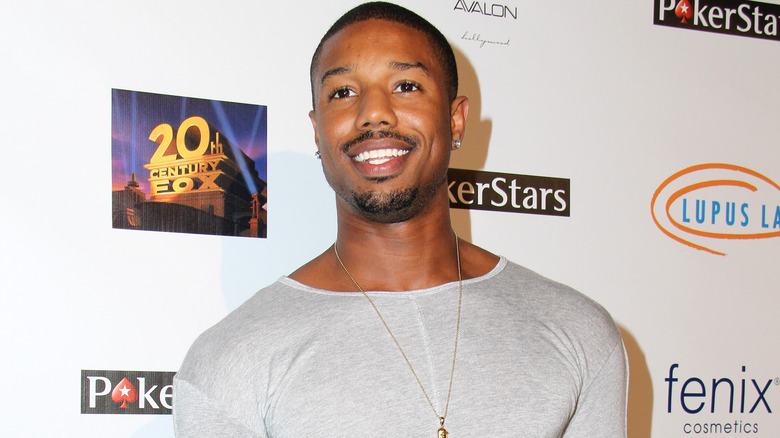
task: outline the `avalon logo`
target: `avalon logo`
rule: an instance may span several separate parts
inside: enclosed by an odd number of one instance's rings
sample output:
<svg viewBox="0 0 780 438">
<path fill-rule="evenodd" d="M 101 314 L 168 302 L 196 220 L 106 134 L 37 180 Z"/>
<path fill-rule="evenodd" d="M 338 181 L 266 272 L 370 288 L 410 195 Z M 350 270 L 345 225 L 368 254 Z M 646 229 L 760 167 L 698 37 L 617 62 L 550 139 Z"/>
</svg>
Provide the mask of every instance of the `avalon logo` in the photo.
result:
<svg viewBox="0 0 780 438">
<path fill-rule="evenodd" d="M 508 18 L 510 17 L 516 20 L 518 17 L 518 9 L 516 6 L 512 7 L 506 5 L 494 3 L 489 5 L 485 2 L 462 0 L 457 0 L 453 9 L 469 13 L 477 13 L 482 15 L 495 17 L 498 18 Z"/>
<path fill-rule="evenodd" d="M 713 248 L 723 246 L 719 242 L 780 237 L 780 185 L 760 173 L 744 167 L 720 163 L 708 163 L 686 168 L 668 177 L 656 190 L 651 200 L 651 213 L 656 226 L 669 237 L 682 244 L 717 255 L 726 255 L 722 250 Z"/>
<path fill-rule="evenodd" d="M 780 16 L 780 5 L 752 1 L 730 0 L 655 0 L 654 24 L 659 25 L 685 28 L 702 31 L 765 39 L 780 40 L 778 33 L 778 20 Z"/>
<path fill-rule="evenodd" d="M 174 372 L 122 371 L 81 370 L 81 414 L 170 414 L 172 410 Z"/>
</svg>

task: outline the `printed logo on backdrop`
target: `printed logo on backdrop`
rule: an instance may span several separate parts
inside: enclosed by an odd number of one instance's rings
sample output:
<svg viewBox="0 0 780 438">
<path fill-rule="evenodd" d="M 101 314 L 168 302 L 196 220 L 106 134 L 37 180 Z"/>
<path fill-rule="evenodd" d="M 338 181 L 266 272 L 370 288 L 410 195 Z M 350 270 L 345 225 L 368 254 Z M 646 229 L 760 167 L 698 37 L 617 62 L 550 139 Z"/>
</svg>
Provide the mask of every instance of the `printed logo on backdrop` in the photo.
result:
<svg viewBox="0 0 780 438">
<path fill-rule="evenodd" d="M 729 0 L 654 0 L 655 4 L 654 24 L 710 32 L 765 39 L 780 40 L 778 33 L 778 21 L 780 17 L 780 5 L 751 1 Z"/>
<path fill-rule="evenodd" d="M 497 211 L 570 217 L 570 180 L 561 178 L 523 175 L 451 168 L 448 172 L 448 191 L 451 208 Z"/>
<path fill-rule="evenodd" d="M 517 20 L 518 16 L 518 7 L 500 3 L 484 2 L 464 0 L 456 0 L 453 10 L 468 14 L 476 14 L 482 16 L 502 19 Z M 479 48 L 483 48 L 487 46 L 509 46 L 512 38 L 485 34 L 481 32 L 472 30 L 466 30 L 460 35 L 459 39 L 470 43 L 477 44 Z M 491 30 L 495 33 L 495 28 Z"/>
<path fill-rule="evenodd" d="M 780 237 L 780 185 L 758 172 L 741 166 L 719 163 L 695 165 L 669 176 L 656 190 L 651 200 L 651 214 L 656 225 L 664 234 L 678 242 L 700 250 L 720 255 L 726 255 L 720 244 L 726 241 L 744 241 Z"/>
<path fill-rule="evenodd" d="M 81 370 L 81 414 L 170 414 L 172 409 L 174 372 L 127 371 Z"/>
<path fill-rule="evenodd" d="M 733 371 L 727 375 L 700 375 L 683 364 L 674 363 L 669 367 L 668 374 L 664 381 L 666 385 L 666 414 L 684 414 L 687 418 L 681 422 L 680 428 L 685 435 L 713 435 L 717 434 L 759 436 L 762 429 L 760 420 L 768 418 L 764 414 L 773 414 L 780 397 L 780 377 L 757 376 L 745 366 L 735 367 Z"/>
<path fill-rule="evenodd" d="M 456 0 L 455 3 L 454 10 L 472 14 L 479 14 L 485 16 L 497 18 L 505 18 L 517 20 L 518 14 L 518 10 L 517 6 L 510 6 L 500 3 L 484 2 L 465 0 Z"/>
<path fill-rule="evenodd" d="M 266 237 L 266 157 L 267 119 L 265 106 L 253 105 L 112 89 L 112 224 L 114 228 L 252 237 Z"/>
</svg>

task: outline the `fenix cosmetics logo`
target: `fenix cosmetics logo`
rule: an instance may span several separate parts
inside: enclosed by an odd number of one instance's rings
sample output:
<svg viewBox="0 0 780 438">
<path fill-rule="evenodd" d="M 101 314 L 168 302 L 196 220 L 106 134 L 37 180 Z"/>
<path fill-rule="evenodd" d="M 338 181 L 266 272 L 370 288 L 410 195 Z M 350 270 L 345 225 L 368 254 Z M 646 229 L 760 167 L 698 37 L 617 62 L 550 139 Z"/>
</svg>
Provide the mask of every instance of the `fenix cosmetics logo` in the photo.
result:
<svg viewBox="0 0 780 438">
<path fill-rule="evenodd" d="M 170 414 L 172 409 L 174 372 L 119 371 L 81 370 L 81 414 Z"/>
<path fill-rule="evenodd" d="M 670 366 L 667 376 L 664 380 L 667 388 L 667 414 L 682 413 L 696 416 L 688 417 L 683 423 L 681 429 L 685 435 L 718 434 L 736 435 L 749 434 L 755 436 L 760 433 L 759 415 L 772 414 L 774 405 L 778 400 L 778 389 L 780 378 L 755 377 L 748 371 L 747 366 L 742 366 L 726 376 L 709 376 L 691 375 L 691 371 L 676 363 Z"/>
<path fill-rule="evenodd" d="M 651 200 L 651 214 L 656 225 L 665 234 L 676 241 L 694 248 L 719 255 L 725 255 L 724 249 L 714 249 L 725 246 L 725 242 L 780 237 L 780 185 L 758 172 L 739 166 L 720 163 L 695 165 L 669 176 L 656 190 Z"/>
<path fill-rule="evenodd" d="M 561 178 L 522 175 L 450 168 L 448 172 L 448 191 L 451 208 L 485 210 L 559 216 L 570 216 L 570 180 Z"/>
<path fill-rule="evenodd" d="M 655 0 L 654 24 L 703 31 L 774 40 L 780 40 L 778 33 L 778 22 L 780 11 L 780 5 L 750 1 L 730 0 Z"/>
</svg>

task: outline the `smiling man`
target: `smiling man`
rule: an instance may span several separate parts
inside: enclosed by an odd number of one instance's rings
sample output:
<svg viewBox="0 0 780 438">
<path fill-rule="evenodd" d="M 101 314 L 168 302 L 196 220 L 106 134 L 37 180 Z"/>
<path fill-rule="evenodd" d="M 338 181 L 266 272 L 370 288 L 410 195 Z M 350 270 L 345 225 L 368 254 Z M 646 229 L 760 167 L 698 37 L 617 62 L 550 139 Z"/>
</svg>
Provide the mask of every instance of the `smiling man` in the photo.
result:
<svg viewBox="0 0 780 438">
<path fill-rule="evenodd" d="M 310 262 L 257 294 L 196 340 L 175 380 L 174 421 L 178 437 L 339 437 L 366 436 L 551 437 L 584 438 L 625 436 L 627 369 L 624 348 L 617 328 L 604 309 L 584 296 L 458 238 L 451 228 L 446 176 L 450 155 L 463 141 L 469 104 L 467 97 L 457 97 L 457 72 L 452 50 L 440 32 L 418 15 L 390 3 L 367 3 L 349 11 L 330 28 L 315 51 L 311 66 L 313 108 L 310 115 L 325 177 L 336 193 L 338 232 L 336 243 Z"/>
</svg>

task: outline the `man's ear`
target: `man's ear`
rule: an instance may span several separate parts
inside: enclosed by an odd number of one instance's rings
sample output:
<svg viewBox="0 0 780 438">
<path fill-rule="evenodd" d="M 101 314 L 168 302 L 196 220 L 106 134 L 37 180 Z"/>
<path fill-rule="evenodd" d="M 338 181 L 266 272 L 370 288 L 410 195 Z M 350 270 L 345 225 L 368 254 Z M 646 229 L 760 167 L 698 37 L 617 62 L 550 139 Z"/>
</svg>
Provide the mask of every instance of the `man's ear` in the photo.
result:
<svg viewBox="0 0 780 438">
<path fill-rule="evenodd" d="M 458 140 L 462 141 L 465 134 L 465 128 L 469 110 L 469 102 L 467 96 L 459 96 L 453 100 L 450 106 L 451 132 L 453 140 Z"/>
<path fill-rule="evenodd" d="M 309 113 L 309 117 L 314 131 L 315 139 L 315 143 L 318 147 L 319 145 L 319 140 L 317 128 L 317 125 L 315 117 L 315 112 L 316 111 L 312 110 Z"/>
</svg>

